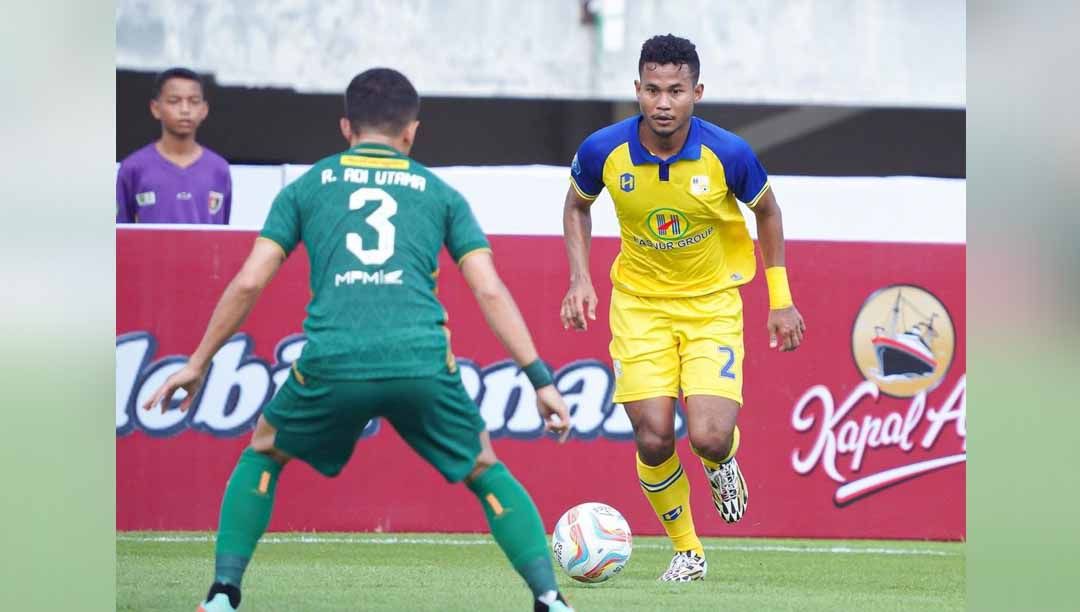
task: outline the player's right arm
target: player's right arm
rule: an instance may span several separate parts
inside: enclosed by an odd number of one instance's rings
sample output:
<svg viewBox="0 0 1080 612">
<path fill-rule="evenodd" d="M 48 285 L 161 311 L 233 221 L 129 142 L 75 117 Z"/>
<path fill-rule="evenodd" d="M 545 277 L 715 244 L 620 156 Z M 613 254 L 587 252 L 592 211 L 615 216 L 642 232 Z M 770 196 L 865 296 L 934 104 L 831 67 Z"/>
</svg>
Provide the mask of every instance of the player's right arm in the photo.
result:
<svg viewBox="0 0 1080 612">
<path fill-rule="evenodd" d="M 228 339 L 236 333 L 247 317 L 265 286 L 269 283 L 286 258 L 284 250 L 272 240 L 260 237 L 240 270 L 225 289 L 212 315 L 201 342 L 184 367 L 168 378 L 142 407 L 148 410 L 161 403 L 163 410 L 167 409 L 175 392 L 183 387 L 188 394 L 179 407 L 182 412 L 188 408 L 202 386 L 212 358 Z"/>
<path fill-rule="evenodd" d="M 228 339 L 238 331 L 257 301 L 262 291 L 275 275 L 290 253 L 300 241 L 301 229 L 299 206 L 292 183 L 280 191 L 273 203 L 266 222 L 249 255 L 239 271 L 226 288 L 212 314 L 203 338 L 185 366 L 168 378 L 142 407 L 148 410 L 161 403 L 163 410 L 167 410 L 175 392 L 183 388 L 188 394 L 179 407 L 182 412 L 189 407 L 205 380 L 212 358 Z"/>
<path fill-rule="evenodd" d="M 491 253 L 481 248 L 468 254 L 458 262 L 466 282 L 472 291 L 488 325 L 517 364 L 524 368 L 539 361 L 539 356 L 523 318 L 513 298 L 496 271 Z M 568 435 L 570 422 L 568 410 L 561 396 L 552 383 L 536 388 L 538 407 L 545 422 L 545 429 L 555 432 L 562 440 Z"/>
<path fill-rule="evenodd" d="M 570 286 L 561 306 L 560 317 L 565 330 L 571 326 L 579 330 L 587 330 L 587 319 L 596 320 L 597 297 L 592 283 L 589 266 L 589 255 L 592 229 L 591 206 L 594 200 L 582 197 L 573 185 L 568 189 L 564 204 L 563 217 L 564 239 L 570 268 Z"/>
</svg>

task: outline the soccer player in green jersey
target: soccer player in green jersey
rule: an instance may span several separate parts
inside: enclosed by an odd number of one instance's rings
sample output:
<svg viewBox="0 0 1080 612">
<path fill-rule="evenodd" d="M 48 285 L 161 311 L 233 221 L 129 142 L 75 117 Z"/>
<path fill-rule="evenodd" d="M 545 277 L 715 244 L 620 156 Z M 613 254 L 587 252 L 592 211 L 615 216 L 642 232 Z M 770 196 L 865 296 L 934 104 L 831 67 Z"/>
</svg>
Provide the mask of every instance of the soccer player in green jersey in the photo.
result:
<svg viewBox="0 0 1080 612">
<path fill-rule="evenodd" d="M 357 75 L 346 90 L 341 130 L 351 148 L 322 160 L 279 193 L 247 260 L 222 295 L 203 338 L 185 366 L 168 379 L 143 407 L 169 406 L 179 388 L 187 392 L 178 409 L 186 410 L 203 385 L 213 355 L 240 328 L 262 291 L 299 242 L 304 242 L 310 262 L 311 299 L 303 327 L 308 340 L 288 379 L 259 417 L 249 448 L 243 451 L 223 495 L 216 546 L 215 579 L 198 612 L 234 611 L 240 604 L 242 575 L 269 520 L 280 471 L 293 457 L 304 461 L 326 476 L 336 476 L 347 462 L 364 427 L 374 417 L 384 417 L 412 447 L 450 482 L 464 482 L 481 503 L 495 540 L 532 591 L 535 611 L 570 611 L 557 588 L 542 520 L 528 493 L 496 457 L 478 409 L 466 393 L 450 349 L 445 312 L 435 295 L 439 252 L 444 244 L 459 266 L 490 327 L 536 389 L 538 408 L 548 430 L 565 437 L 570 424 L 567 408 L 538 354 L 517 306 L 495 270 L 488 242 L 464 198 L 408 155 L 418 129 L 419 96 L 407 78 L 392 69 L 376 68 Z"/>
</svg>

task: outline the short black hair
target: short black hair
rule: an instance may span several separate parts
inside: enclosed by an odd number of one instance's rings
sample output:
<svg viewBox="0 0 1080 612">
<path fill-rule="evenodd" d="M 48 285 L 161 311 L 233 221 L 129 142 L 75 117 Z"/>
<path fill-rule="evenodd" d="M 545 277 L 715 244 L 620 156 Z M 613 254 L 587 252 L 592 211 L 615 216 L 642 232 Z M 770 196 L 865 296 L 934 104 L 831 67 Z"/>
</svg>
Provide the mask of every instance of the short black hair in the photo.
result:
<svg viewBox="0 0 1080 612">
<path fill-rule="evenodd" d="M 391 135 L 398 135 L 413 121 L 417 119 L 420 106 L 420 99 L 416 90 L 408 79 L 401 72 L 388 68 L 372 68 L 354 76 L 346 91 L 344 100 L 345 116 L 349 120 L 354 133 L 360 133 L 364 128 Z"/>
<path fill-rule="evenodd" d="M 700 61 L 694 44 L 687 39 L 668 34 L 654 36 L 643 43 L 639 60 L 638 70 L 640 75 L 646 63 L 687 65 L 694 85 L 698 82 L 700 71 Z"/>
<path fill-rule="evenodd" d="M 201 76 L 193 70 L 181 67 L 173 67 L 158 74 L 154 80 L 152 92 L 152 99 L 156 99 L 160 96 L 162 88 L 167 81 L 174 78 L 179 78 L 194 81 L 198 83 L 205 96 L 205 85 Z"/>
</svg>

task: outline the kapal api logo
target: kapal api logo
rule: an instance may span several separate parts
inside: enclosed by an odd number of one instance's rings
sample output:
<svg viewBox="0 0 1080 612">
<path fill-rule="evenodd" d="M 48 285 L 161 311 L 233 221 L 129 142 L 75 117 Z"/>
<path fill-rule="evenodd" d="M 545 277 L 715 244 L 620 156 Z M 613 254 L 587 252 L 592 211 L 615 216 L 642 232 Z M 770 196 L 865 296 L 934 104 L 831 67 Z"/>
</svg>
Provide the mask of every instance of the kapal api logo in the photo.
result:
<svg viewBox="0 0 1080 612">
<path fill-rule="evenodd" d="M 141 410 L 141 406 L 164 381 L 186 363 L 188 357 L 181 355 L 156 356 L 158 349 L 156 338 L 146 331 L 122 334 L 116 338 L 116 378 L 115 431 L 120 438 L 138 431 L 154 437 L 175 436 L 192 429 L 223 438 L 247 435 L 253 428 L 261 410 L 286 381 L 292 364 L 300 357 L 306 339 L 302 334 L 291 335 L 281 340 L 273 352 L 273 363 L 253 355 L 254 344 L 247 334 L 238 334 L 229 340 L 214 357 L 203 388 L 189 410 L 182 412 L 177 407 L 185 396 L 183 390 L 177 393 L 168 409 Z M 511 361 L 501 361 L 482 367 L 468 359 L 457 359 L 465 389 L 476 404 L 491 436 L 538 440 L 546 434 L 537 410 L 535 393 L 525 374 Z M 610 368 L 596 359 L 582 359 L 565 364 L 554 373 L 555 384 L 565 398 L 572 415 L 572 437 L 584 440 L 602 438 L 628 441 L 633 436 L 631 424 L 621 404 L 613 404 L 614 377 Z M 363 433 L 364 437 L 378 435 L 380 419 L 374 419 Z M 680 412 L 676 414 L 676 435 L 685 436 L 685 422 Z"/>
<path fill-rule="evenodd" d="M 966 375 L 961 375 L 949 390 L 935 393 L 947 375 L 957 346 L 953 322 L 943 303 L 926 289 L 911 285 L 893 285 L 871 293 L 855 318 L 852 333 L 852 356 L 862 381 L 838 404 L 826 385 L 814 385 L 795 402 L 790 421 L 795 431 L 806 434 L 806 442 L 791 452 L 791 465 L 798 474 L 810 476 L 818 469 L 839 485 L 832 500 L 839 508 L 911 480 L 966 461 Z"/>
</svg>

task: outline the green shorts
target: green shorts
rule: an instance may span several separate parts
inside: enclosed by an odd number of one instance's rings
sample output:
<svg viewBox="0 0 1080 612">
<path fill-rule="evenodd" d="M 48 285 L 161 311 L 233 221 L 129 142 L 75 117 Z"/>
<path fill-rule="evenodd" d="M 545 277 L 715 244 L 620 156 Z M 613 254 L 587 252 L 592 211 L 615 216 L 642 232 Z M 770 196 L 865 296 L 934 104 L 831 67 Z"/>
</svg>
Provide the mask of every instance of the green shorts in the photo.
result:
<svg viewBox="0 0 1080 612">
<path fill-rule="evenodd" d="M 432 377 L 352 381 L 322 380 L 298 373 L 294 368 L 284 385 L 263 410 L 263 416 L 277 431 L 274 446 L 291 456 L 304 461 L 326 476 L 336 476 L 346 465 L 363 430 L 370 420 L 377 417 L 384 417 L 411 447 L 451 482 L 460 482 L 470 473 L 481 450 L 479 435 L 486 428 L 477 407 L 464 389 L 459 371 L 451 372 L 445 369 Z"/>
</svg>

